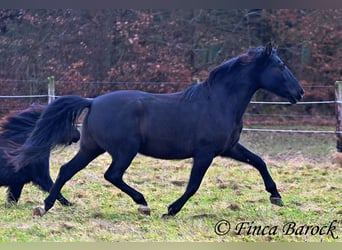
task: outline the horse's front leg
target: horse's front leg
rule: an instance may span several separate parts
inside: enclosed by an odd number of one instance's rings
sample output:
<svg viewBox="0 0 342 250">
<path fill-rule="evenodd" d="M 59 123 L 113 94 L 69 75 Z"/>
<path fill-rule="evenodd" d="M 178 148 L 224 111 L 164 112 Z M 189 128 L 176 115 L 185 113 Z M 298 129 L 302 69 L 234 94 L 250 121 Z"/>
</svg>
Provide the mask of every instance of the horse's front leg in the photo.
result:
<svg viewBox="0 0 342 250">
<path fill-rule="evenodd" d="M 253 153 L 240 144 L 238 142 L 233 148 L 220 155 L 224 157 L 229 157 L 231 158 L 251 165 L 257 169 L 261 175 L 263 179 L 265 186 L 266 190 L 271 194 L 270 199 L 271 203 L 279 206 L 283 206 L 284 205 L 275 183 L 268 171 L 265 162 L 257 155 Z"/>
<path fill-rule="evenodd" d="M 168 213 L 163 215 L 162 218 L 168 218 L 168 217 L 176 215 L 181 209 L 183 207 L 190 197 L 194 195 L 198 189 L 204 176 L 212 161 L 214 157 L 214 155 L 210 153 L 211 154 L 205 153 L 197 153 L 193 160 L 193 165 L 190 176 L 189 182 L 185 192 L 182 196 L 168 207 Z"/>
</svg>

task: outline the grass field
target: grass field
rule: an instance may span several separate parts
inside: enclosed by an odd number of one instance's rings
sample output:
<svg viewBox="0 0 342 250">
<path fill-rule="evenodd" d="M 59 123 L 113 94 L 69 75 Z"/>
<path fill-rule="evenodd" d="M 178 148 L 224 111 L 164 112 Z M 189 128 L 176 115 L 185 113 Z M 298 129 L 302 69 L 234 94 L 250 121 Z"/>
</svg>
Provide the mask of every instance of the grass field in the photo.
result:
<svg viewBox="0 0 342 250">
<path fill-rule="evenodd" d="M 209 241 L 217 242 L 229 241 L 249 241 L 253 242 L 282 241 L 336 242 L 342 240 L 342 167 L 333 161 L 335 149 L 334 135 L 315 135 L 244 132 L 240 141 L 246 146 L 263 157 L 283 197 L 285 207 L 277 207 L 270 204 L 268 194 L 264 189 L 261 177 L 256 170 L 249 166 L 229 159 L 217 158 L 209 169 L 199 190 L 189 201 L 176 217 L 164 220 L 159 217 L 167 211 L 167 206 L 181 195 L 186 187 L 191 165 L 191 159 L 180 161 L 164 161 L 138 155 L 124 177 L 127 182 L 144 194 L 152 210 L 151 216 L 145 216 L 137 213 L 137 207 L 129 197 L 104 180 L 103 174 L 110 162 L 108 155 L 103 155 L 94 161 L 65 185 L 62 191 L 67 198 L 76 204 L 72 207 L 65 208 L 58 203 L 43 217 L 32 216 L 32 209 L 41 204 L 47 195 L 34 186 L 30 185 L 25 186 L 19 205 L 9 207 L 5 205 L 6 188 L 0 188 L 0 242 L 18 241 L 22 242 L 59 241 L 63 242 L 84 241 Z M 78 145 L 71 147 L 54 151 L 51 158 L 51 173 L 54 179 L 60 166 L 74 155 Z M 230 225 L 230 231 L 226 233 L 228 226 L 227 220 Z M 215 228 L 221 235 L 215 233 Z"/>
</svg>

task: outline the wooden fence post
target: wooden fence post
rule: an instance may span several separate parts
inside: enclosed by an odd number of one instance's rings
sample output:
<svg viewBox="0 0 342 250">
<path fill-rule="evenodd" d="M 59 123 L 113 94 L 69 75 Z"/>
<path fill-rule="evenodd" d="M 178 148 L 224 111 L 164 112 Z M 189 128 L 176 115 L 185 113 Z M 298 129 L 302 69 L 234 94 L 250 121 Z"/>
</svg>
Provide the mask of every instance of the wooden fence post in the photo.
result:
<svg viewBox="0 0 342 250">
<path fill-rule="evenodd" d="M 337 119 L 336 128 L 336 133 L 337 145 L 336 143 L 337 152 L 342 152 L 342 81 L 336 81 L 335 84 L 335 90 L 336 106 L 335 104 L 336 110 L 336 121 Z"/>
<path fill-rule="evenodd" d="M 49 104 L 54 101 L 55 97 L 55 80 L 54 76 L 50 76 L 49 78 L 48 76 L 48 104 Z"/>
</svg>

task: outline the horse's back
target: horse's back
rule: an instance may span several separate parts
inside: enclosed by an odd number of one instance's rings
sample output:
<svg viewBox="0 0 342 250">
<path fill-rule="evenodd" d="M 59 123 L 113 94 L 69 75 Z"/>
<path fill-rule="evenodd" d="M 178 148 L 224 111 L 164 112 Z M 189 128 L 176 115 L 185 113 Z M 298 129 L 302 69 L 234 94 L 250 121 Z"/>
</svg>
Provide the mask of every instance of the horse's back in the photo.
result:
<svg viewBox="0 0 342 250">
<path fill-rule="evenodd" d="M 109 93 L 95 98 L 92 105 L 91 112 L 93 115 L 97 115 L 101 116 L 106 119 L 110 116 L 130 115 L 132 112 L 139 116 L 136 112 L 150 112 L 156 111 L 157 115 L 163 116 L 163 113 L 159 113 L 158 110 L 162 110 L 169 113 L 172 109 L 178 112 L 182 111 L 178 109 L 179 105 L 180 96 L 178 93 L 172 94 L 155 94 L 141 91 L 131 90 L 122 90 Z"/>
<path fill-rule="evenodd" d="M 148 155 L 160 158 L 188 158 L 191 154 L 192 150 L 190 145 L 193 144 L 194 134 L 194 127 L 197 122 L 196 113 L 193 109 L 193 105 L 184 105 L 181 100 L 179 93 L 171 94 L 155 94 L 139 91 L 117 91 L 95 98 L 88 116 L 86 124 L 88 130 L 98 145 L 107 151 L 109 148 L 116 147 L 122 144 L 128 145 L 131 144 L 139 144 L 139 152 Z"/>
<path fill-rule="evenodd" d="M 111 144 L 115 144 L 126 138 L 129 139 L 132 133 L 138 133 L 137 129 L 138 129 L 137 120 L 139 116 L 139 100 L 148 93 L 140 91 L 117 91 L 96 97 L 93 101 L 87 116 L 83 123 L 83 130 L 81 138 L 81 142 L 91 143 L 90 139 L 96 142 L 101 147 L 107 151 Z"/>
<path fill-rule="evenodd" d="M 123 90 L 121 91 L 117 91 L 96 97 L 93 101 L 89 115 L 93 119 L 98 120 L 98 122 L 108 122 L 116 120 L 117 121 L 125 118 L 122 116 L 128 116 L 139 108 L 139 103 L 141 103 L 141 100 L 152 94 L 140 91 L 128 90 Z"/>
</svg>

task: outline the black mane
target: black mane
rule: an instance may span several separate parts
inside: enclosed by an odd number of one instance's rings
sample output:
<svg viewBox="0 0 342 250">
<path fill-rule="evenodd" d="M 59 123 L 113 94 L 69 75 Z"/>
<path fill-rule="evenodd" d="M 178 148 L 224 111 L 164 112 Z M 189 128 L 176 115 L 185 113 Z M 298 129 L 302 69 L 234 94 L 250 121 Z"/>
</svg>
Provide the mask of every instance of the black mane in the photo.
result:
<svg viewBox="0 0 342 250">
<path fill-rule="evenodd" d="M 264 47 L 260 46 L 260 47 L 253 48 L 249 50 L 245 53 L 233 58 L 226 61 L 221 64 L 213 69 L 209 74 L 208 78 L 204 82 L 193 85 L 189 87 L 183 91 L 184 99 L 189 101 L 194 100 L 198 97 L 202 97 L 203 94 L 208 97 L 210 96 L 210 86 L 214 84 L 215 80 L 217 74 L 223 72 L 227 74 L 229 73 L 233 74 L 234 70 L 238 71 L 238 68 L 248 65 L 253 62 L 254 62 L 260 58 L 262 58 Z"/>
<path fill-rule="evenodd" d="M 202 97 L 203 94 L 207 96 L 209 96 L 209 91 L 208 87 L 210 87 L 205 83 L 207 82 L 202 82 L 204 83 L 199 83 L 191 86 L 184 90 L 183 93 L 184 99 L 190 101 L 195 100 L 199 97 Z"/>
<path fill-rule="evenodd" d="M 260 59 L 263 58 L 264 51 L 264 47 L 260 46 L 255 48 L 250 49 L 245 53 L 233 58 L 229 59 L 213 69 L 209 74 L 209 78 L 205 81 L 212 85 L 215 81 L 215 78 L 217 74 L 222 72 L 229 73 L 234 73 L 233 71 L 250 64 L 255 62 Z"/>
</svg>

